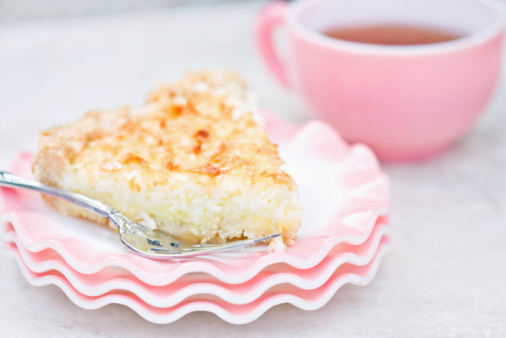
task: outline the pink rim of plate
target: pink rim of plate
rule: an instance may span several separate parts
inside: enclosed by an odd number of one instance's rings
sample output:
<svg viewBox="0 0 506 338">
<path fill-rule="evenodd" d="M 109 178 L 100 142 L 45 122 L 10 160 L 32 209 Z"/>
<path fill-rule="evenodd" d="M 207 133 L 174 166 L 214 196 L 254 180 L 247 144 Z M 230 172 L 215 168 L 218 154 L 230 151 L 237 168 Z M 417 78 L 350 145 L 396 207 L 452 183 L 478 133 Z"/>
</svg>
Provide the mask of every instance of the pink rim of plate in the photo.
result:
<svg viewBox="0 0 506 338">
<path fill-rule="evenodd" d="M 24 247 L 33 252 L 39 252 L 49 248 L 58 252 L 74 271 L 85 274 L 91 274 L 107 268 L 118 268 L 125 269 L 143 282 L 152 285 L 167 285 L 189 273 L 203 273 L 208 274 L 223 282 L 231 284 L 243 283 L 252 278 L 265 268 L 277 264 L 288 265 L 298 269 L 309 269 L 320 263 L 334 247 L 342 243 L 357 245 L 362 243 L 368 238 L 376 223 L 389 223 L 389 189 L 387 176 L 381 172 L 376 158 L 370 149 L 362 145 L 348 146 L 330 126 L 322 122 L 312 121 L 300 127 L 290 125 L 264 110 L 263 115 L 266 128 L 273 139 L 279 143 L 290 142 L 296 146 L 298 151 L 309 153 L 323 160 L 339 179 L 346 198 L 340 207 L 339 211 L 329 224 L 300 239 L 283 253 L 251 252 L 244 251 L 241 255 L 222 254 L 205 256 L 200 258 L 160 262 L 139 257 L 128 252 L 114 252 L 102 251 L 77 238 L 66 238 L 52 220 L 54 213 L 49 215 L 42 212 L 27 201 L 43 204 L 38 194 L 32 192 L 2 188 L 1 194 L 4 205 L 3 213 L 6 223 L 12 224 Z M 26 178 L 31 176 L 31 154 L 22 153 L 14 160 L 11 171 Z"/>
<path fill-rule="evenodd" d="M 279 271 L 271 269 L 264 270 L 245 283 L 234 285 L 227 284 L 208 276 L 204 279 L 194 275 L 188 275 L 173 283 L 163 286 L 154 287 L 138 281 L 133 275 L 127 274 L 120 275 L 106 273 L 102 271 L 95 274 L 81 274 L 72 269 L 54 250 L 47 249 L 38 253 L 27 251 L 20 242 L 14 231 L 8 231 L 5 237 L 6 244 L 10 246 L 16 246 L 19 254 L 27 268 L 36 273 L 43 273 L 53 270 L 60 272 L 73 286 L 77 291 L 85 295 L 93 297 L 103 295 L 114 290 L 124 290 L 129 291 L 136 295 L 143 301 L 151 306 L 165 308 L 174 306 L 191 296 L 199 294 L 208 294 L 216 296 L 231 304 L 244 304 L 252 302 L 273 287 L 282 284 L 290 284 L 300 289 L 311 290 L 322 286 L 342 264 L 365 265 L 371 261 L 381 245 L 388 242 L 389 226 L 380 224 L 375 227 L 369 239 L 364 243 L 358 246 L 342 245 L 331 252 L 319 265 L 307 270 L 290 269 Z"/>
<path fill-rule="evenodd" d="M 134 294 L 128 291 L 114 290 L 103 295 L 95 297 L 85 295 L 76 290 L 73 286 L 60 272 L 53 270 L 42 273 L 33 272 L 25 265 L 15 245 L 7 245 L 6 252 L 16 260 L 26 280 L 34 286 L 43 286 L 53 284 L 60 288 L 73 303 L 84 309 L 96 309 L 111 304 L 119 304 L 128 307 L 145 319 L 151 322 L 161 324 L 171 323 L 192 312 L 201 311 L 209 312 L 230 323 L 237 324 L 243 324 L 251 322 L 258 318 L 269 309 L 279 304 L 288 303 L 304 310 L 315 310 L 325 305 L 337 291 L 341 287 L 346 284 L 366 285 L 373 279 L 378 269 L 381 259 L 388 247 L 386 243 L 382 243 L 372 260 L 362 267 L 351 264 L 343 264 L 338 268 L 325 284 L 314 290 L 304 290 L 285 284 L 276 286 L 252 302 L 245 304 L 231 304 L 218 297 L 210 295 L 198 295 L 192 296 L 172 307 L 160 308 L 152 306 L 144 302 Z"/>
</svg>

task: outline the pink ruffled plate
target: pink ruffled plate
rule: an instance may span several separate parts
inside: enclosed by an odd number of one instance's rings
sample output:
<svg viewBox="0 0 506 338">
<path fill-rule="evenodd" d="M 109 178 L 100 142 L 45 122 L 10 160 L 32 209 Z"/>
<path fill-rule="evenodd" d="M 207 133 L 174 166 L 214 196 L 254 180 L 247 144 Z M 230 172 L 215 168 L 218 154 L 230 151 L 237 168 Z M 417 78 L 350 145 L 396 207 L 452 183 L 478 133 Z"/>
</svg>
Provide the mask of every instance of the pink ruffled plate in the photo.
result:
<svg viewBox="0 0 506 338">
<path fill-rule="evenodd" d="M 129 307 L 145 319 L 154 323 L 164 324 L 172 322 L 192 312 L 203 311 L 213 313 L 225 321 L 235 324 L 244 324 L 255 320 L 272 307 L 284 303 L 288 303 L 305 310 L 313 310 L 321 307 L 327 303 L 339 288 L 346 284 L 365 285 L 371 281 L 376 273 L 383 255 L 387 247 L 387 241 L 385 237 L 381 242 L 372 259 L 364 265 L 356 265 L 349 263 L 341 264 L 323 285 L 316 289 L 308 291 L 289 284 L 282 284 L 274 286 L 253 301 L 245 304 L 232 304 L 213 294 L 196 294 L 179 301 L 176 305 L 168 307 L 156 307 L 145 302 L 134 292 L 118 289 L 111 290 L 98 296 L 90 296 L 82 293 L 77 290 L 74 283 L 69 281 L 64 274 L 57 270 L 51 270 L 43 272 L 36 272 L 31 270 L 24 261 L 15 242 L 6 242 L 6 252 L 16 260 L 25 279 L 34 286 L 55 285 L 62 289 L 69 299 L 81 308 L 88 309 L 96 309 L 111 304 L 119 304 Z"/>
<path fill-rule="evenodd" d="M 231 304 L 244 304 L 252 302 L 274 286 L 284 284 L 290 284 L 300 289 L 311 290 L 322 286 L 339 267 L 344 264 L 365 265 L 371 261 L 380 247 L 388 241 L 389 226 L 382 224 L 377 224 L 368 240 L 359 246 L 353 246 L 346 244 L 335 247 L 321 263 L 310 269 L 302 270 L 291 267 L 262 270 L 259 274 L 242 284 L 228 284 L 208 275 L 202 274 L 192 274 L 186 275 L 174 282 L 163 286 L 154 286 L 143 283 L 131 274 L 117 271 L 102 271 L 92 274 L 82 274 L 72 269 L 56 251 L 48 249 L 38 252 L 31 252 L 25 248 L 13 229 L 8 227 L 4 239 L 10 246 L 15 245 L 24 264 L 32 271 L 38 273 L 43 273 L 53 270 L 60 272 L 73 286 L 77 291 L 88 296 L 100 296 L 116 289 L 129 291 L 136 295 L 143 301 L 151 306 L 164 308 L 173 306 L 187 298 L 199 294 L 211 294 L 218 297 Z"/>
</svg>

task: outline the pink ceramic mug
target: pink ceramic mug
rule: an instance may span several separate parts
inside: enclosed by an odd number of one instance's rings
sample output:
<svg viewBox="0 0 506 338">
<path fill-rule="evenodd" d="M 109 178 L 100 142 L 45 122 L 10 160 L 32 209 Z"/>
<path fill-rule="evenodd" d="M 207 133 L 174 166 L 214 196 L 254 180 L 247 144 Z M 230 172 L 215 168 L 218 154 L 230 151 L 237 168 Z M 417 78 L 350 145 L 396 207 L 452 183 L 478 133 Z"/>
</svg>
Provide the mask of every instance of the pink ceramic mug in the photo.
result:
<svg viewBox="0 0 506 338">
<path fill-rule="evenodd" d="M 330 123 L 350 142 L 362 142 L 371 146 L 382 159 L 399 160 L 420 159 L 439 152 L 456 140 L 469 130 L 492 96 L 500 74 L 504 33 L 504 15 L 502 5 L 492 0 L 300 0 L 294 3 L 271 2 L 262 13 L 257 31 L 260 50 L 271 71 L 284 86 L 295 90 L 303 96 L 315 114 Z M 461 38 L 436 44 L 392 46 L 359 43 L 340 40 L 325 36 L 321 32 L 331 28 L 380 23 L 423 26 L 463 34 Z M 280 25 L 288 31 L 289 53 L 285 64 L 280 60 L 273 44 L 273 34 Z"/>
</svg>

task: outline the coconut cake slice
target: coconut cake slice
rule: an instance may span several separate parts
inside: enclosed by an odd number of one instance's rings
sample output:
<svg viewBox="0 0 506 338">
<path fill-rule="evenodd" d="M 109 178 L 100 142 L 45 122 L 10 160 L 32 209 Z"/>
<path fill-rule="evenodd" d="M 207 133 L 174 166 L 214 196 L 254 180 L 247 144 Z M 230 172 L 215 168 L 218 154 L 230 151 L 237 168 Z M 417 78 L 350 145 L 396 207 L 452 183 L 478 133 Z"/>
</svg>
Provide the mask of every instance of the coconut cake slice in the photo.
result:
<svg viewBox="0 0 506 338">
<path fill-rule="evenodd" d="M 294 243 L 300 224 L 301 212 L 296 183 L 281 167 L 283 163 L 274 144 L 270 141 L 257 113 L 254 101 L 243 80 L 232 71 L 189 73 L 175 84 L 162 86 L 150 93 L 146 104 L 135 112 L 127 108 L 107 111 L 91 111 L 74 123 L 54 127 L 41 133 L 37 152 L 34 158 L 33 169 L 36 179 L 41 182 L 79 193 L 111 204 L 130 218 L 159 229 L 179 238 L 197 243 L 216 243 L 239 238 L 254 238 L 281 232 L 285 245 Z M 48 202 L 61 213 L 86 218 L 104 224 L 106 220 L 63 200 L 45 197 Z"/>
</svg>

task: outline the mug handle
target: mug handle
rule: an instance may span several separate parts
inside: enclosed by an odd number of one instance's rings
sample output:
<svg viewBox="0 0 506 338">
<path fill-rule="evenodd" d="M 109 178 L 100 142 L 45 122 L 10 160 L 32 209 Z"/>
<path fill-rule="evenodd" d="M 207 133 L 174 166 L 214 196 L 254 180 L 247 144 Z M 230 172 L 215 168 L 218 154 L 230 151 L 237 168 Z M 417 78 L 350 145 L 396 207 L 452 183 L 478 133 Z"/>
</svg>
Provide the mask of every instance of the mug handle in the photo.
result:
<svg viewBox="0 0 506 338">
<path fill-rule="evenodd" d="M 274 44 L 274 32 L 279 26 L 283 26 L 285 19 L 285 13 L 288 5 L 288 1 L 274 1 L 265 6 L 261 13 L 257 28 L 257 42 L 262 57 L 270 70 L 281 84 L 286 88 L 290 88 L 285 68 L 277 54 Z"/>
</svg>

